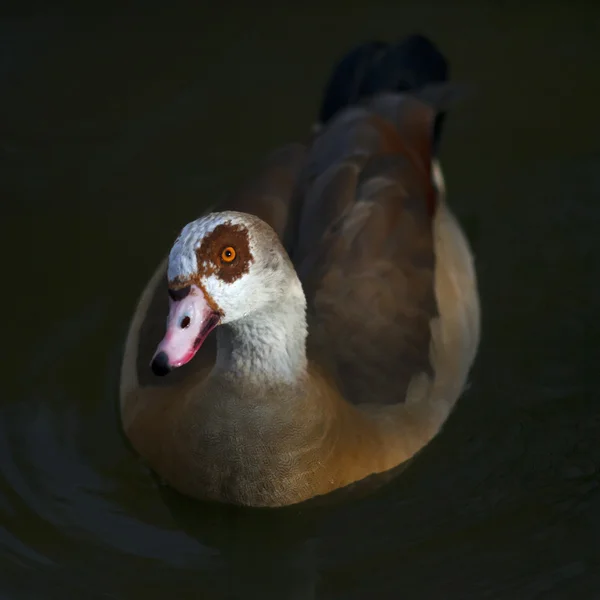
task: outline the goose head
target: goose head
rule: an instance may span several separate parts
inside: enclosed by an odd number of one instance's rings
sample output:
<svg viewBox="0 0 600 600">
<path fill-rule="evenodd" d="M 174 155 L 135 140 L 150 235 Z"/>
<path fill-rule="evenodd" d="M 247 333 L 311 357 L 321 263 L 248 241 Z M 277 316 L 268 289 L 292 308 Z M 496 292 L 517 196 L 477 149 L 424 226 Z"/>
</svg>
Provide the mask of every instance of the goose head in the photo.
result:
<svg viewBox="0 0 600 600">
<path fill-rule="evenodd" d="M 275 232 L 259 218 L 245 213 L 228 211 L 209 214 L 186 225 L 177 238 L 169 254 L 167 275 L 168 279 L 169 309 L 165 336 L 159 344 L 151 362 L 151 368 L 156 375 L 166 375 L 174 368 L 182 366 L 191 360 L 209 335 L 218 326 L 233 323 L 283 301 L 291 283 L 297 282 L 295 271 Z"/>
</svg>

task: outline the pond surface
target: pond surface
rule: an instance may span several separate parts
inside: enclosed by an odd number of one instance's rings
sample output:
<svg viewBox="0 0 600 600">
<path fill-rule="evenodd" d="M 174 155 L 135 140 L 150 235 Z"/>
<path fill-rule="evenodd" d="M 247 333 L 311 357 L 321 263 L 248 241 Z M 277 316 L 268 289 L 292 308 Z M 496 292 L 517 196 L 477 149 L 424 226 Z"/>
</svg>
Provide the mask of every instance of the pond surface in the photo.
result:
<svg viewBox="0 0 600 600">
<path fill-rule="evenodd" d="M 239 2 L 131 17 L 71 18 L 49 8 L 30 17 L 0 17 L 0 195 L 3 201 L 5 308 L 3 389 L 0 405 L 0 599 L 174 598 L 381 599 L 600 598 L 600 319 L 600 119 L 600 4 L 579 2 L 518 3 L 514 2 L 347 2 L 342 12 L 333 0 L 288 7 L 280 2 L 264 12 Z M 450 58 L 454 79 L 472 85 L 472 94 L 450 114 L 441 152 L 451 201 L 476 251 L 483 311 L 483 340 L 470 386 L 443 431 L 401 477 L 372 493 L 320 508 L 293 507 L 282 511 L 246 511 L 191 502 L 160 486 L 129 448 L 120 431 L 117 409 L 118 367 L 127 324 L 140 290 L 180 228 L 237 183 L 273 146 L 304 136 L 314 118 L 331 64 L 351 45 L 369 37 L 394 38 L 416 31 L 430 35 Z"/>
</svg>

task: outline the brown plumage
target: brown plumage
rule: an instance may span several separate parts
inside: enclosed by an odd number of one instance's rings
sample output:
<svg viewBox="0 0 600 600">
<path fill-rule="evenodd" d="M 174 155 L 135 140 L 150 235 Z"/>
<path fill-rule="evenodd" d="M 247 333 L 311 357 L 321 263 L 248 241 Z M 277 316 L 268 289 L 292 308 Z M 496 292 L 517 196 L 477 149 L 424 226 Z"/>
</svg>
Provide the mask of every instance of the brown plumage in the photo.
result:
<svg viewBox="0 0 600 600">
<path fill-rule="evenodd" d="M 164 332 L 168 304 L 166 261 L 161 264 L 140 298 L 128 335 L 122 369 L 121 406 L 124 428 L 135 449 L 164 479 L 183 492 L 197 497 L 249 505 L 273 506 L 294 503 L 339 488 L 377 472 L 385 471 L 410 458 L 438 432 L 463 388 L 479 342 L 479 306 L 471 255 L 461 230 L 446 205 L 438 166 L 432 177 L 432 132 L 437 109 L 409 94 L 380 94 L 340 112 L 305 146 L 294 144 L 276 151 L 265 162 L 255 178 L 229 197 L 220 208 L 255 215 L 271 227 L 282 241 L 272 244 L 274 251 L 290 257 L 307 299 L 308 371 L 294 383 L 245 381 L 243 386 L 225 377 L 207 377 L 215 364 L 216 338 L 214 331 L 191 361 L 163 378 L 153 375 L 148 365 Z M 222 250 L 208 241 L 205 250 L 214 254 Z"/>
</svg>

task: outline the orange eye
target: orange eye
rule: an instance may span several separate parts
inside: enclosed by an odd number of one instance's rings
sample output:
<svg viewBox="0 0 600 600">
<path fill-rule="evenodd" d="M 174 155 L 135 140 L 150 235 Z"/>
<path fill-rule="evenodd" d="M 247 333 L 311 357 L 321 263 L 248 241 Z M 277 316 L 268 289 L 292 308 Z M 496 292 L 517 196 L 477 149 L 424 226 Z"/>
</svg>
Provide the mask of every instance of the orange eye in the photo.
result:
<svg viewBox="0 0 600 600">
<path fill-rule="evenodd" d="M 221 259 L 223 262 L 230 263 L 236 258 L 236 252 L 234 248 L 230 246 L 227 246 L 221 253 Z"/>
</svg>

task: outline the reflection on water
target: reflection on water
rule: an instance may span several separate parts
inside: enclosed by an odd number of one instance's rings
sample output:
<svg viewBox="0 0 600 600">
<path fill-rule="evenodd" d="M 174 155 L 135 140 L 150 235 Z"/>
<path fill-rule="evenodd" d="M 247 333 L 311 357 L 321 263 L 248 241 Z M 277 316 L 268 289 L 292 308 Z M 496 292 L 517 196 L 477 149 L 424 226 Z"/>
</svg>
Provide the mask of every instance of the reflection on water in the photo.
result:
<svg viewBox="0 0 600 600">
<path fill-rule="evenodd" d="M 600 532 L 600 418 L 597 376 L 600 342 L 597 233 L 600 228 L 600 124 L 595 120 L 600 11 L 589 4 L 550 4 L 543 12 L 507 2 L 467 3 L 460 7 L 382 2 L 350 3 L 343 18 L 327 1 L 297 12 L 275 6 L 268 17 L 248 7 L 196 8 L 172 18 L 77 20 L 45 15 L 0 21 L 0 36 L 7 50 L 0 64 L 2 114 L 10 115 L 0 130 L 0 191 L 12 210 L 2 223 L 10 246 L 5 264 L 11 308 L 5 312 L 5 364 L 0 412 L 0 598 L 398 598 L 597 598 L 600 594 L 597 542 Z M 278 511 L 243 510 L 191 501 L 158 484 L 130 450 L 119 428 L 116 401 L 121 346 L 136 295 L 179 227 L 251 169 L 256 157 L 282 141 L 303 135 L 312 119 L 329 65 L 348 45 L 371 35 L 388 38 L 418 29 L 432 35 L 451 57 L 456 78 L 478 85 L 478 93 L 450 116 L 443 149 L 450 195 L 475 247 L 482 294 L 484 338 L 471 385 L 443 432 L 398 479 L 369 493 L 354 494 L 325 505 L 292 507 Z"/>
</svg>

